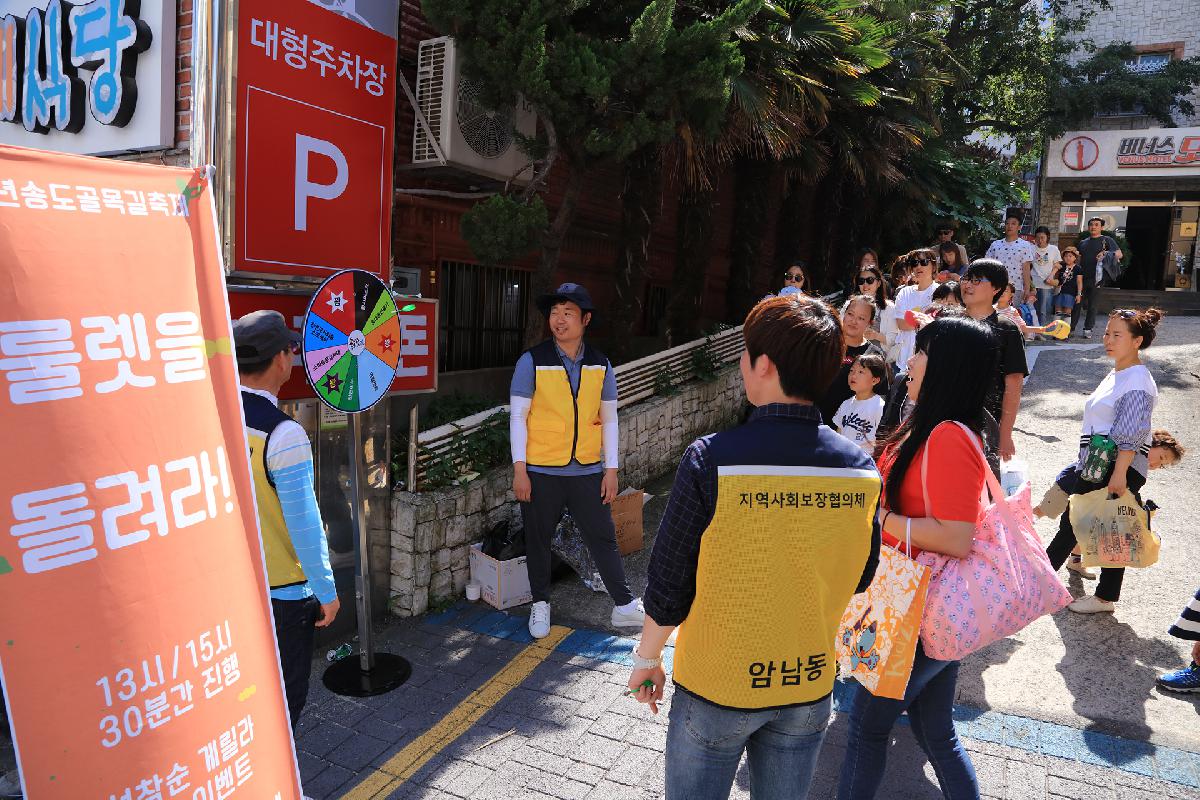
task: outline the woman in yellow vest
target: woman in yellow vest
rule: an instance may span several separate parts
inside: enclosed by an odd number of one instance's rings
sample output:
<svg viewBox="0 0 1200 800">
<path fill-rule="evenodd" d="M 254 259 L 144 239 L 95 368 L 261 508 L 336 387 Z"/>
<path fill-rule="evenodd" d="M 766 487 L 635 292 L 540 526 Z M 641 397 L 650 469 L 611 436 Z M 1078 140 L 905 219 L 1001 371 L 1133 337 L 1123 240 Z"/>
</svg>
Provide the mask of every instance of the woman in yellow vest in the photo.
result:
<svg viewBox="0 0 1200 800">
<path fill-rule="evenodd" d="M 693 441 L 683 456 L 651 557 L 645 598 L 646 622 L 635 650 L 629 688 L 656 713 L 665 682 L 661 651 L 674 628 L 681 625 L 674 654 L 674 685 L 666 748 L 666 797 L 670 800 L 714 800 L 728 797 L 743 751 L 747 755 L 754 800 L 804 800 L 829 719 L 836 666 L 834 643 L 839 622 L 852 594 L 869 586 L 878 561 L 879 533 L 875 518 L 882 483 L 870 456 L 823 424 L 814 400 L 823 396 L 842 362 L 844 347 L 840 323 L 829 306 L 795 292 L 761 301 L 746 317 L 741 372 L 749 402 L 756 407 L 746 425 Z"/>
<path fill-rule="evenodd" d="M 575 521 L 615 604 L 610 620 L 614 627 L 641 627 L 644 616 L 641 602 L 631 594 L 616 541 L 614 525 L 608 505 L 616 496 L 619 441 L 616 382 L 611 365 L 601 352 L 582 340 L 595 308 L 585 287 L 564 282 L 555 293 L 538 298 L 537 305 L 548 320 L 552 337 L 525 352 L 517 362 L 510 389 L 510 440 L 514 470 L 513 489 L 522 514 L 533 603 L 528 624 L 530 634 L 537 639 L 548 635 L 550 627 L 550 543 L 565 507 Z"/>
</svg>

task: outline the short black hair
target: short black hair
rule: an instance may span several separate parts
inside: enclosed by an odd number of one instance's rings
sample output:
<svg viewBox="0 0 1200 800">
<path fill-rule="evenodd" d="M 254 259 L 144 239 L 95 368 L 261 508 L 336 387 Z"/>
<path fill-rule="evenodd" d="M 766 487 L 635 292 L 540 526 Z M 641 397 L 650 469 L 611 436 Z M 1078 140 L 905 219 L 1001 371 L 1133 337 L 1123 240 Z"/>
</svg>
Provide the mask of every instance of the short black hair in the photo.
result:
<svg viewBox="0 0 1200 800">
<path fill-rule="evenodd" d="M 1034 232 L 1036 234 L 1034 235 L 1043 233 L 1048 236 L 1052 235 L 1050 230 L 1047 226 L 1043 225 L 1037 227 Z"/>
<path fill-rule="evenodd" d="M 271 365 L 278 354 L 269 359 L 251 364 L 238 364 L 238 370 L 240 374 L 250 376 L 257 376 L 263 374 Z"/>
<path fill-rule="evenodd" d="M 992 286 L 994 290 L 993 303 L 998 299 L 1004 290 L 1009 284 L 1009 278 L 1007 270 L 1001 262 L 995 259 L 981 258 L 973 261 L 964 274 L 964 278 L 980 277 L 986 279 Z"/>
<path fill-rule="evenodd" d="M 1014 219 L 1018 221 L 1018 223 L 1023 223 L 1024 219 L 1023 214 L 1015 210 L 1006 212 L 1005 221 L 1006 222 L 1010 219 Z"/>
<path fill-rule="evenodd" d="M 854 360 L 873 375 L 879 382 L 876 386 L 877 391 L 883 388 L 887 381 L 887 370 L 886 363 L 883 357 L 879 355 L 871 353 L 864 353 Z"/>
<path fill-rule="evenodd" d="M 1089 218 L 1087 223 L 1089 227 L 1092 222 L 1099 222 L 1103 228 L 1105 221 L 1102 217 L 1097 216 L 1095 217 Z"/>
</svg>

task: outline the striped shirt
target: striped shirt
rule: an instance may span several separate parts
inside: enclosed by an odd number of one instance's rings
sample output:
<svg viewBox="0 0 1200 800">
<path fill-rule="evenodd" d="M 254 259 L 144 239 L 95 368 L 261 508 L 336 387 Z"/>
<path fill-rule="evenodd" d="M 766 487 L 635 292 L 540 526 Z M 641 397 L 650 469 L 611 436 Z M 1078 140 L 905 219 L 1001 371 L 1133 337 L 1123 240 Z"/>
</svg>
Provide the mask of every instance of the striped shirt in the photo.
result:
<svg viewBox="0 0 1200 800">
<path fill-rule="evenodd" d="M 315 492 L 314 468 L 311 444 L 305 431 L 298 422 L 282 422 L 270 435 L 266 455 L 267 471 L 275 485 L 285 522 L 300 564 L 308 580 L 306 584 L 273 589 L 269 593 L 274 600 L 301 600 L 314 595 L 323 605 L 337 598 L 325 533 Z M 259 395 L 278 405 L 278 399 L 268 392 L 241 386 L 241 391 Z"/>
<path fill-rule="evenodd" d="M 1200 640 L 1200 589 L 1195 596 L 1183 610 L 1180 617 L 1169 630 L 1170 635 L 1183 639 L 1194 640 Z"/>
</svg>

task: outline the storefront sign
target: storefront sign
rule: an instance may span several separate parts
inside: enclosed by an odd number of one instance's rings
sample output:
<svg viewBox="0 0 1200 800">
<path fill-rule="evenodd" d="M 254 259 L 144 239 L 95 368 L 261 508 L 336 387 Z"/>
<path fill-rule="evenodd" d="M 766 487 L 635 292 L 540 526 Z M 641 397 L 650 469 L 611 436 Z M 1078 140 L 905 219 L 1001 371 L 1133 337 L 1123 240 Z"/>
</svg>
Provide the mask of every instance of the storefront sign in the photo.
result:
<svg viewBox="0 0 1200 800">
<path fill-rule="evenodd" d="M 0 0 L 0 143 L 86 154 L 106 154 L 173 146 L 175 127 L 175 3 L 170 0 L 95 0 L 77 5 L 59 0 Z"/>
<path fill-rule="evenodd" d="M 390 262 L 393 130 L 394 126 L 396 40 L 312 2 L 282 4 L 268 0 L 243 0 L 239 3 L 237 79 L 237 159 L 234 269 L 243 273 L 325 277 L 344 268 L 368 270 L 387 281 Z"/>
<path fill-rule="evenodd" d="M 400 297 L 395 298 L 398 310 L 400 361 L 390 392 L 401 394 L 431 393 L 437 390 L 437 365 L 438 302 L 433 299 Z M 311 298 L 311 294 L 287 293 L 240 288 L 230 288 L 229 293 L 230 314 L 234 319 L 259 309 L 273 309 L 281 312 L 290 327 L 302 334 L 303 320 Z M 294 359 L 292 375 L 280 392 L 280 400 L 308 399 L 317 397 L 304 375 L 301 358 L 298 354 Z"/>
<path fill-rule="evenodd" d="M 20 257 L 5 264 L 6 280 L 0 283 L 0 434 L 10 455 L 0 465 L 0 603 L 3 631 L 0 662 L 25 795 L 28 800 L 171 797 L 244 800 L 301 797 L 274 639 L 243 427 L 211 194 L 191 171 L 0 146 L 0 238 Z"/>
<path fill-rule="evenodd" d="M 1175 129 L 1151 129 L 1136 131 L 1096 131 L 1070 133 L 1049 145 L 1046 175 L 1051 178 L 1149 176 L 1188 174 L 1200 174 L 1200 128 L 1179 128 Z"/>
</svg>

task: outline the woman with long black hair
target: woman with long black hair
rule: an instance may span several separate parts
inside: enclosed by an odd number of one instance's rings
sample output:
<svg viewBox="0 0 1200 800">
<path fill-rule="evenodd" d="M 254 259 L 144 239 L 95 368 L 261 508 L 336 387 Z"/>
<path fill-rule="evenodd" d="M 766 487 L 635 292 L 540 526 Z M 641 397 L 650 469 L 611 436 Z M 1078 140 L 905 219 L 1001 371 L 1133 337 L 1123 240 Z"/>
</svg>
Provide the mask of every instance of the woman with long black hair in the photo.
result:
<svg viewBox="0 0 1200 800">
<path fill-rule="evenodd" d="M 878 460 L 885 487 L 880 510 L 884 542 L 914 557 L 924 550 L 961 558 L 971 552 L 987 468 L 980 450 L 984 416 L 984 400 L 993 378 L 998 345 L 994 334 L 985 324 L 948 312 L 918 331 L 916 351 L 908 362 L 909 394 L 917 403 L 909 416 L 884 444 Z M 859 684 L 853 684 L 849 737 L 838 790 L 838 800 L 868 800 L 875 797 L 883 777 L 891 730 L 901 713 L 907 712 L 915 738 L 935 768 L 945 798 L 978 800 L 979 790 L 974 768 L 956 733 L 951 714 L 960 662 L 931 659 L 918 642 L 904 700 L 875 697 Z M 927 458 L 927 480 L 922 481 L 922 464 Z"/>
</svg>

